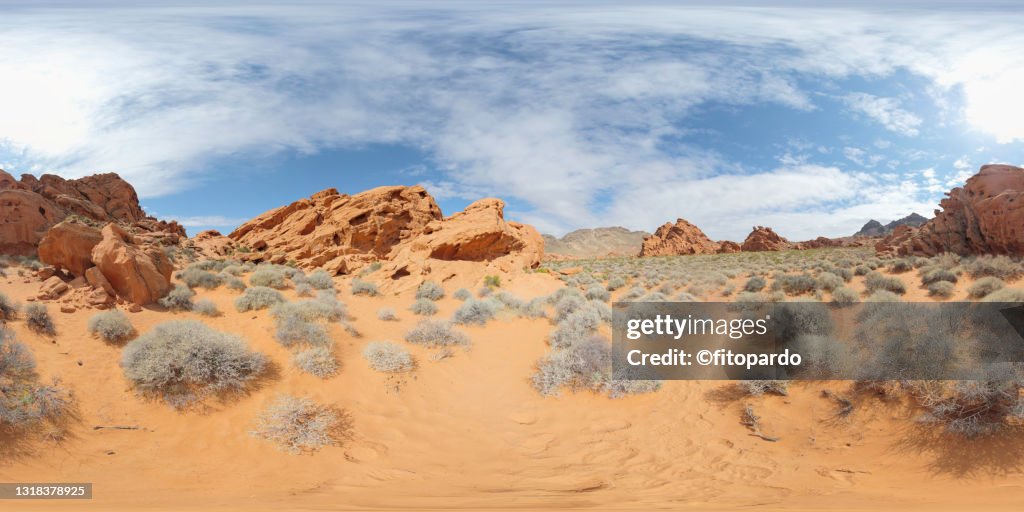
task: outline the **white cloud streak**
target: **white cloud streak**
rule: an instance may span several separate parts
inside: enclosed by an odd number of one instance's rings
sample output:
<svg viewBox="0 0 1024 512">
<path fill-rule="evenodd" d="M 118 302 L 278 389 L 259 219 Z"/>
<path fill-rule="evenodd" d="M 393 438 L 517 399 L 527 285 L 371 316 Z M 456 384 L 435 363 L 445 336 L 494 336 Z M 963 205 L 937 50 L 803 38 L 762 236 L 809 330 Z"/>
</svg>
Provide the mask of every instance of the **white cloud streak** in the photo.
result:
<svg viewBox="0 0 1024 512">
<path fill-rule="evenodd" d="M 145 198 L 194 187 L 211 159 L 384 143 L 411 145 L 432 154 L 446 175 L 429 183 L 451 197 L 494 195 L 516 198 L 529 206 L 519 216 L 555 233 L 577 226 L 625 224 L 646 230 L 679 216 L 705 222 L 718 237 L 735 237 L 754 223 L 790 226 L 792 237 L 853 232 L 867 217 L 902 217 L 924 192 L 915 187 L 871 184 L 868 176 L 796 162 L 776 170 L 741 170 L 720 155 L 677 143 L 694 108 L 712 101 L 735 106 L 770 103 L 800 110 L 815 110 L 814 100 L 798 84 L 802 75 L 838 79 L 856 75 L 884 76 L 900 69 L 928 78 L 940 89 L 963 88 L 965 120 L 1001 141 L 1024 140 L 1024 124 L 1018 123 L 1024 100 L 1016 91 L 1024 61 L 1021 16 L 983 10 L 924 14 L 919 11 L 646 5 L 583 8 L 578 5 L 471 6 L 461 3 L 422 8 L 422 4 L 389 5 L 196 6 L 181 8 L 20 9 L 3 12 L 6 24 L 0 40 L 0 146 L 22 171 L 55 170 L 69 177 L 113 169 L 134 183 Z M 861 94 L 846 104 L 897 133 L 916 135 L 922 121 L 890 99 Z"/>
</svg>

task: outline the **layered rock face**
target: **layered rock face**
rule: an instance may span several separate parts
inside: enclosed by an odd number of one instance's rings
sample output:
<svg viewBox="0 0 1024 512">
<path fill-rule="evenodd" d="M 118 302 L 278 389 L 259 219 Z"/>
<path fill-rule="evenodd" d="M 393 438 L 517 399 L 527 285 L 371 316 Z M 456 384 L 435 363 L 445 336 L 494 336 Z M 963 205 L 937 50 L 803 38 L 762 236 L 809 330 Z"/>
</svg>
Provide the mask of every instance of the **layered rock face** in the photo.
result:
<svg viewBox="0 0 1024 512">
<path fill-rule="evenodd" d="M 91 259 L 95 266 L 119 296 L 136 304 L 149 304 L 164 296 L 171 289 L 170 280 L 173 269 L 172 263 L 160 249 L 150 246 L 139 245 L 131 235 L 115 224 L 111 223 L 102 228 L 102 240 L 94 246 L 91 252 Z"/>
<path fill-rule="evenodd" d="M 53 175 L 44 175 L 37 179 L 31 175 L 23 175 L 20 181 L 0 169 L 0 253 L 33 255 L 49 229 L 65 218 L 72 215 L 97 225 L 113 222 L 131 226 L 138 232 L 160 233 L 159 238 L 170 243 L 175 243 L 186 235 L 184 229 L 176 223 L 159 221 L 146 215 L 139 205 L 138 198 L 134 188 L 116 174 L 108 173 L 69 180 Z"/>
<path fill-rule="evenodd" d="M 651 235 L 645 231 L 632 231 L 618 226 L 587 229 L 581 229 L 570 232 L 560 238 L 549 235 L 543 235 L 546 255 L 556 255 L 577 258 L 594 258 L 618 256 L 633 256 L 639 252 L 646 237 Z"/>
<path fill-rule="evenodd" d="M 430 271 L 429 260 L 447 261 L 499 262 L 504 265 L 536 267 L 543 253 L 543 240 L 533 227 L 503 220 L 504 203 L 498 199 L 483 199 L 472 204 L 464 211 L 445 218 L 433 198 L 420 186 L 381 187 L 350 196 L 328 189 L 286 206 L 265 213 L 241 226 L 228 236 L 236 245 L 235 257 L 251 261 L 290 261 L 307 268 L 320 267 L 337 274 L 343 274 L 374 261 L 390 262 L 384 269 L 391 268 L 391 278 Z"/>
<path fill-rule="evenodd" d="M 935 210 L 935 217 L 916 229 L 908 227 L 898 229 L 875 246 L 879 252 L 903 255 L 912 254 L 928 256 L 948 252 L 964 255 L 979 254 L 1002 254 L 1019 256 L 1024 254 L 1024 169 L 1008 165 L 984 165 L 978 174 L 968 179 L 965 186 L 952 189 L 940 203 L 940 210 Z"/>
<path fill-rule="evenodd" d="M 696 226 L 679 217 L 674 224 L 667 223 L 659 227 L 654 234 L 648 237 L 643 241 L 639 255 L 640 257 L 653 256 L 688 255 L 699 254 L 716 254 L 721 246 L 709 238 Z"/>
<path fill-rule="evenodd" d="M 779 235 L 770 228 L 762 226 L 755 226 L 752 231 L 747 237 L 741 246 L 741 250 L 745 252 L 776 251 L 791 249 L 796 247 L 787 240 Z"/>
</svg>

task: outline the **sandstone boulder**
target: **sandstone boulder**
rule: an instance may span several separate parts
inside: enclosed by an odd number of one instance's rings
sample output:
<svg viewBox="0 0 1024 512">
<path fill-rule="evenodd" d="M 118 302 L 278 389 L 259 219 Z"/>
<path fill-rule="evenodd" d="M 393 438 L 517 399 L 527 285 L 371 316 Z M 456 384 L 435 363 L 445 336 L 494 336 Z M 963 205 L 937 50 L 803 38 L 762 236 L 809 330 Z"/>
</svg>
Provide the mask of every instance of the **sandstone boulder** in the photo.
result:
<svg viewBox="0 0 1024 512">
<path fill-rule="evenodd" d="M 236 245 L 234 241 L 215 230 L 206 230 L 197 234 L 186 242 L 186 246 L 192 248 L 199 255 L 205 258 L 212 259 L 219 259 L 231 256 L 236 252 Z"/>
<path fill-rule="evenodd" d="M 741 246 L 741 250 L 745 252 L 776 251 L 785 250 L 794 248 L 793 244 L 773 231 L 771 228 L 762 226 L 755 226 L 752 231 L 747 237 Z"/>
<path fill-rule="evenodd" d="M 947 252 L 963 255 L 988 254 L 1024 255 L 1024 169 L 1008 165 L 985 165 L 961 187 L 953 188 L 940 203 L 940 209 L 935 211 L 935 217 L 916 229 L 902 226 L 875 246 L 879 252 L 903 255 L 910 254 L 929 256 Z"/>
<path fill-rule="evenodd" d="M 133 237 L 116 224 L 110 223 L 102 229 L 102 241 L 93 248 L 91 256 L 93 262 L 119 296 L 136 304 L 146 304 L 154 302 L 165 295 L 170 289 L 170 279 L 173 267 L 166 255 L 160 249 L 153 247 L 143 247 L 135 245 Z"/>
<path fill-rule="evenodd" d="M 63 221 L 49 229 L 39 244 L 38 251 L 38 257 L 42 262 L 67 271 L 76 276 L 83 276 L 86 270 L 93 265 L 91 259 L 92 249 L 103 239 L 99 230 L 90 226 L 72 221 Z"/>
<path fill-rule="evenodd" d="M 653 256 L 688 255 L 699 254 L 713 254 L 719 251 L 720 246 L 709 238 L 696 226 L 679 217 L 675 224 L 667 223 L 658 228 L 653 235 L 649 236 L 643 241 L 639 255 L 640 257 Z"/>
<path fill-rule="evenodd" d="M 725 240 L 718 242 L 719 246 L 718 253 L 721 254 L 736 253 L 741 251 L 741 247 L 738 243 L 731 241 Z"/>
<path fill-rule="evenodd" d="M 69 290 L 68 284 L 66 283 L 57 276 L 53 276 L 41 283 L 37 296 L 38 299 L 47 300 L 51 300 L 59 298 L 61 295 Z"/>
</svg>

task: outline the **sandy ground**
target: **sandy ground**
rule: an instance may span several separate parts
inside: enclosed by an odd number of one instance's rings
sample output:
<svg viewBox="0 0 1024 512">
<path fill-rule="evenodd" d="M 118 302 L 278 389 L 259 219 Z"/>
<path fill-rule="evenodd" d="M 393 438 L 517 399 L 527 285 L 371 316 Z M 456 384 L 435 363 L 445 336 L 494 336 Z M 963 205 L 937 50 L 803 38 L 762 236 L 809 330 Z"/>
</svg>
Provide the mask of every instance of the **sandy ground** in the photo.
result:
<svg viewBox="0 0 1024 512">
<path fill-rule="evenodd" d="M 915 424 L 917 413 L 903 404 L 862 398 L 849 418 L 837 418 L 835 403 L 821 396 L 822 389 L 848 390 L 846 383 L 795 383 L 789 397 L 737 397 L 727 382 L 668 382 L 656 393 L 615 400 L 583 392 L 544 399 L 528 383 L 536 361 L 548 351 L 544 339 L 552 328 L 546 320 L 505 319 L 466 329 L 474 344 L 445 360 L 431 361 L 431 350 L 405 344 L 402 336 L 419 318 L 407 311 L 413 297 L 354 297 L 338 286 L 363 338 L 355 338 L 332 326 L 342 366 L 339 375 L 325 381 L 298 371 L 290 364 L 290 353 L 272 339 L 273 324 L 266 311 L 240 314 L 233 309 L 234 291 L 199 291 L 199 298 L 212 298 L 226 315 L 213 319 L 147 310 L 129 315 L 140 333 L 169 318 L 201 318 L 216 329 L 238 334 L 276 363 L 276 372 L 251 393 L 226 403 L 212 402 L 202 411 L 178 412 L 164 404 L 139 398 L 129 387 L 118 366 L 120 349 L 86 335 L 87 310 L 65 315 L 50 305 L 59 333 L 55 340 L 28 332 L 21 321 L 12 324 L 20 339 L 32 347 L 44 377 L 57 376 L 77 394 L 78 414 L 67 439 L 59 443 L 25 438 L 0 440 L 0 481 L 93 482 L 93 501 L 0 501 L 1 510 L 166 510 L 511 509 L 590 508 L 607 509 L 908 510 L 1019 509 L 1024 499 L 1024 436 L 973 441 L 951 441 Z M 282 391 L 343 407 L 351 421 L 352 439 L 312 455 L 292 455 L 248 434 L 259 411 Z M 370 370 L 359 353 L 367 342 L 385 339 L 404 343 L 418 359 L 418 369 L 398 379 Z M 506 287 L 524 298 L 548 293 L 560 285 L 550 276 L 535 274 L 513 279 Z M 739 421 L 740 410 L 750 403 L 762 418 L 764 432 L 781 439 L 772 443 L 753 436 Z M 4 292 L 20 301 L 35 293 L 37 282 L 26 284 L 13 276 L 0 284 Z M 387 305 L 398 310 L 400 322 L 379 322 L 375 311 Z M 449 317 L 459 302 L 445 297 L 438 317 Z M 930 300 L 914 283 L 904 300 Z M 94 430 L 94 426 L 139 426 L 138 430 Z"/>
</svg>

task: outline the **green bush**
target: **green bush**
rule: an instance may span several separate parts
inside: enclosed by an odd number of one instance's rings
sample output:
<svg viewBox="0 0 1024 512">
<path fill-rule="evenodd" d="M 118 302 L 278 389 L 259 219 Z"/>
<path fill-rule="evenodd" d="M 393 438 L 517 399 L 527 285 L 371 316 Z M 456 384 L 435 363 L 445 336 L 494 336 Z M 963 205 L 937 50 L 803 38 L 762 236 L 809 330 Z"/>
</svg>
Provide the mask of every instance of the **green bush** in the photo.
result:
<svg viewBox="0 0 1024 512">
<path fill-rule="evenodd" d="M 484 286 L 491 288 L 497 288 L 501 286 L 501 280 L 500 276 L 494 275 L 489 275 L 484 277 Z"/>
</svg>

